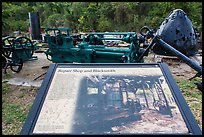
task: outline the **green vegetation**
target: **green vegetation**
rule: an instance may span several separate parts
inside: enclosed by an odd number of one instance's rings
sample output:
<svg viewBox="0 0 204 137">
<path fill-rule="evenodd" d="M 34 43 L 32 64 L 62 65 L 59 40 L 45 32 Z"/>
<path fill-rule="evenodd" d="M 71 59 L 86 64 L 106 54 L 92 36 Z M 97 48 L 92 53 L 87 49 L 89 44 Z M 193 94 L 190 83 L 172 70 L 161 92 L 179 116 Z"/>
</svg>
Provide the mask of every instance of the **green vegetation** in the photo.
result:
<svg viewBox="0 0 204 137">
<path fill-rule="evenodd" d="M 181 90 L 184 97 L 192 112 L 196 120 L 202 129 L 202 92 L 198 90 L 196 85 L 193 83 L 197 82 L 201 82 L 203 80 L 200 78 L 196 78 L 190 81 L 188 80 L 180 80 L 176 79 L 176 81 L 180 89 Z"/>
<path fill-rule="evenodd" d="M 10 74 L 8 73 L 7 73 L 5 74 L 3 74 L 2 78 L 5 79 L 10 79 L 14 77 Z"/>
<path fill-rule="evenodd" d="M 161 23 L 169 14 L 171 10 L 178 9 L 183 9 L 187 14 L 196 29 L 200 32 L 202 29 L 202 2 L 2 2 L 2 32 L 9 34 L 10 33 L 11 35 L 13 31 L 19 30 L 22 32 L 28 32 L 29 22 L 28 12 L 39 12 L 40 19 L 40 23 L 42 28 L 51 27 L 67 27 L 72 28 L 73 32 L 90 31 L 136 31 L 137 33 L 142 26 L 146 25 L 152 28 L 158 28 Z"/>
<path fill-rule="evenodd" d="M 2 134 L 7 135 L 19 135 L 23 125 L 27 117 L 29 111 L 32 105 L 34 98 L 35 97 L 38 90 L 39 89 L 34 87 L 30 87 L 14 86 L 3 82 L 2 85 Z"/>
</svg>

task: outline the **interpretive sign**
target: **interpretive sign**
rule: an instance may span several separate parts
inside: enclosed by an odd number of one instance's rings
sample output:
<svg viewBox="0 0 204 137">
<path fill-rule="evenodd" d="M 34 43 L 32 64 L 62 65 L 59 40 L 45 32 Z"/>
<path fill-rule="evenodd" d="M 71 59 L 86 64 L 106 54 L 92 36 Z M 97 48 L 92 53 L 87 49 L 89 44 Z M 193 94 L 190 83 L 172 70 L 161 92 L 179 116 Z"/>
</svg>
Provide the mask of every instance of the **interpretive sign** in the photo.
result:
<svg viewBox="0 0 204 137">
<path fill-rule="evenodd" d="M 43 82 L 41 88 L 30 112 L 21 134 L 200 134 L 201 132 L 181 93 L 173 79 L 166 64 L 159 64 L 154 64 L 99 64 L 55 64 L 51 65 Z"/>
</svg>

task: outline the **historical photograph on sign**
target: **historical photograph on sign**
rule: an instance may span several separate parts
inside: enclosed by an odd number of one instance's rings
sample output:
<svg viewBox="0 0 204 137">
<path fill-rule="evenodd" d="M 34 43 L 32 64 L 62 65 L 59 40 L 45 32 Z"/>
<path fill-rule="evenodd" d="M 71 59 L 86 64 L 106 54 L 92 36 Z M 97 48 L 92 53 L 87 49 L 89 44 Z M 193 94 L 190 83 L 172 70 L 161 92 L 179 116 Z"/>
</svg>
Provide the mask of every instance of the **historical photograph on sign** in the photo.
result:
<svg viewBox="0 0 204 137">
<path fill-rule="evenodd" d="M 80 68 L 76 69 L 68 68 L 58 68 L 55 75 L 51 86 L 49 90 L 37 122 L 33 133 L 61 133 L 84 134 L 163 134 L 161 133 L 170 134 L 188 134 L 188 130 L 174 98 L 166 81 L 159 67 L 153 68 L 146 68 L 141 68 L 124 69 L 126 68 L 102 69 L 84 69 Z"/>
</svg>

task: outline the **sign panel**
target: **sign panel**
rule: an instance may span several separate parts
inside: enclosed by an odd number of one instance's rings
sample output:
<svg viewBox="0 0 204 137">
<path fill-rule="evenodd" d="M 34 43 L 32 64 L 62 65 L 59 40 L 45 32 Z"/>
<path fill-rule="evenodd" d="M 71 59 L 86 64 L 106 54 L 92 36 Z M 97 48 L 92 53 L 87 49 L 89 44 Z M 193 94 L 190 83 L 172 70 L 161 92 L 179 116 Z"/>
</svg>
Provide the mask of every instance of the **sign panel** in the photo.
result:
<svg viewBox="0 0 204 137">
<path fill-rule="evenodd" d="M 33 125 L 32 134 L 189 134 L 189 128 L 184 119 L 185 118 L 181 112 L 172 90 L 160 65 L 156 64 L 143 65 L 138 65 L 126 67 L 124 65 L 117 65 L 114 67 L 110 65 L 96 65 L 98 66 L 89 65 L 85 67 L 81 65 L 71 65 L 66 67 L 62 65 L 57 67 L 56 68 L 44 98 L 43 102 Z"/>
</svg>

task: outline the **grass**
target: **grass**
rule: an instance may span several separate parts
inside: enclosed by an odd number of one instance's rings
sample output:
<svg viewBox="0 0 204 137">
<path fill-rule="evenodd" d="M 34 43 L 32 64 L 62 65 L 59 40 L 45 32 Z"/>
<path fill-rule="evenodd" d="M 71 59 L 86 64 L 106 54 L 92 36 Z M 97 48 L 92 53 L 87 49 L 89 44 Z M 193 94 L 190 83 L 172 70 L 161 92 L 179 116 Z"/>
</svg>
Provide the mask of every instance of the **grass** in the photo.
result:
<svg viewBox="0 0 204 137">
<path fill-rule="evenodd" d="M 203 80 L 200 78 L 196 78 L 190 81 L 191 80 L 181 80 L 175 79 L 185 99 L 193 114 L 196 120 L 200 127 L 201 129 L 202 127 L 202 91 L 200 91 L 198 90 L 196 85 L 193 83 L 197 82 L 201 82 Z"/>
<path fill-rule="evenodd" d="M 2 134 L 5 135 L 19 135 L 23 125 L 27 117 L 29 111 L 32 105 L 34 98 L 36 94 L 36 91 L 38 91 L 38 88 L 33 87 L 29 87 L 15 86 L 3 82 L 2 85 Z M 21 101 L 23 100 L 29 100 L 27 101 Z"/>
<path fill-rule="evenodd" d="M 5 73 L 7 74 L 3 74 L 2 79 L 10 79 L 14 77 L 9 73 Z"/>
</svg>

